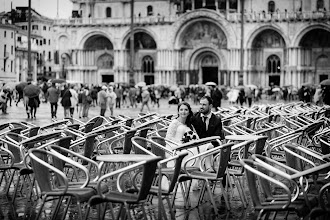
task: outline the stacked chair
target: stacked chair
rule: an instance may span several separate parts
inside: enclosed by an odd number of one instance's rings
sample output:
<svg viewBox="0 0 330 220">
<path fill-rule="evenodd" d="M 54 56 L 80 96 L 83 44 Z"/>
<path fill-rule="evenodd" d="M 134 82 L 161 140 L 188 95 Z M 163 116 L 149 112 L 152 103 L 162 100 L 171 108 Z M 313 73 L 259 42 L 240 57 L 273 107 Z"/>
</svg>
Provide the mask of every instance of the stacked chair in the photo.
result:
<svg viewBox="0 0 330 220">
<path fill-rule="evenodd" d="M 123 115 L 107 117 L 97 116 L 86 122 L 71 118 L 56 120 L 49 124 L 40 126 L 24 122 L 8 122 L 0 125 L 0 182 L 3 194 L 7 196 L 7 203 L 15 204 L 19 200 L 24 199 L 36 208 L 25 208 L 24 218 L 43 219 L 47 218 L 56 219 L 91 219 L 177 219 L 176 213 L 178 209 L 189 210 L 209 204 L 210 218 L 218 218 L 223 212 L 230 213 L 234 196 L 238 196 L 242 208 L 253 207 L 257 219 L 270 219 L 294 217 L 314 219 L 319 217 L 328 218 L 330 213 L 329 181 L 330 175 L 330 121 L 327 117 L 330 107 L 326 106 L 321 107 L 308 103 L 297 102 L 295 103 L 254 106 L 250 108 L 240 107 L 218 108 L 217 113 L 222 119 L 226 139 L 222 140 L 217 136 L 196 140 L 183 144 L 177 144 L 166 138 L 167 128 L 171 121 L 171 116 L 162 116 L 155 113 L 139 113 L 135 119 Z M 191 200 L 191 196 L 196 195 L 191 189 L 195 182 L 199 183 L 197 201 Z M 212 146 L 203 152 L 199 150 L 205 145 Z M 182 197 L 184 206 L 177 205 Z M 126 158 L 123 162 L 119 158 Z"/>
</svg>

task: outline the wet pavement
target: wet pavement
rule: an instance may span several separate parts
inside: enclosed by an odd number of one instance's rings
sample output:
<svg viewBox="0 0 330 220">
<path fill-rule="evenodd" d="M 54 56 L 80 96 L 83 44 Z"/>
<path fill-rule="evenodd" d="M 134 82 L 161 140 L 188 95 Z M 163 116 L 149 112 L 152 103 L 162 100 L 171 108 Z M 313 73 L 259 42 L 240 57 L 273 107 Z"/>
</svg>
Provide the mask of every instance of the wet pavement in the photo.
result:
<svg viewBox="0 0 330 220">
<path fill-rule="evenodd" d="M 200 206 L 196 207 L 197 202 L 200 191 L 194 191 L 190 193 L 191 205 L 190 209 L 184 209 L 182 195 L 179 193 L 176 199 L 176 219 L 202 220 L 211 219 L 256 219 L 256 215 L 254 214 L 248 191 L 248 188 L 245 181 L 244 189 L 248 197 L 249 202 L 248 207 L 244 209 L 236 188 L 235 185 L 229 193 L 230 197 L 231 210 L 227 211 L 225 207 L 224 202 L 221 198 L 220 188 L 218 186 L 215 191 L 215 198 L 217 206 L 219 210 L 219 215 L 215 216 L 207 196 L 205 196 L 205 201 Z M 34 219 L 37 208 L 40 204 L 40 201 L 33 203 L 27 201 L 24 197 L 24 192 L 13 205 L 10 197 L 6 198 L 3 194 L 0 198 L 0 219 Z M 35 124 L 39 126 L 45 125 L 51 123 L 50 104 L 48 103 L 42 103 L 38 109 L 36 119 L 28 119 L 22 102 L 20 102 L 16 108 L 15 104 L 8 108 L 8 114 L 0 114 L 0 124 L 3 123 L 13 121 L 24 121 Z M 160 108 L 151 105 L 150 112 L 156 112 L 162 115 L 176 114 L 178 106 L 174 105 L 169 106 L 164 98 L 160 103 Z M 140 111 L 139 105 L 137 109 L 124 107 L 115 109 L 114 114 L 115 116 L 119 114 L 132 117 L 137 117 L 137 115 Z M 148 214 L 148 219 L 157 219 L 157 213 L 158 209 L 157 204 L 157 199 L 154 198 L 152 202 L 147 209 Z M 99 114 L 99 107 L 91 107 L 89 113 L 89 119 Z M 59 106 L 57 117 L 59 119 L 63 118 L 64 115 L 62 106 Z M 72 214 L 65 219 L 78 219 L 76 215 Z M 198 105 L 191 104 L 194 112 L 198 109 Z M 230 106 L 230 105 L 227 101 L 223 101 L 223 107 Z M 74 117 L 79 116 L 75 110 Z M 105 116 L 109 116 L 109 111 L 107 111 Z M 137 214 L 134 219 L 140 219 Z M 263 103 L 264 104 L 269 102 L 266 100 L 262 102 Z M 87 117 L 81 121 L 88 121 Z M 49 219 L 45 215 L 42 219 Z M 89 219 L 98 219 L 92 217 Z M 146 108 L 143 112 L 147 112 Z M 295 219 L 295 217 L 291 218 L 288 219 Z"/>
</svg>

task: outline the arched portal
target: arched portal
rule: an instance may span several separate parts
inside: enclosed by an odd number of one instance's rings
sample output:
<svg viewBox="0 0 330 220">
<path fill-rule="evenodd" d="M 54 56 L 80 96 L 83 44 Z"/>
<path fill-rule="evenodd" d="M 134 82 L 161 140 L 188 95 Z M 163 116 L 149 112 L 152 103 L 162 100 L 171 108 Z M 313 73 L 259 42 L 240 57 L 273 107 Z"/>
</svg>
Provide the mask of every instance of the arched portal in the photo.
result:
<svg viewBox="0 0 330 220">
<path fill-rule="evenodd" d="M 105 49 L 109 50 L 113 50 L 113 45 L 109 39 L 101 35 L 94 35 L 87 39 L 84 45 L 84 49 L 87 50 L 105 50 Z"/>
<path fill-rule="evenodd" d="M 251 46 L 251 54 L 248 65 L 251 66 L 251 73 L 249 77 L 248 83 L 265 86 L 275 85 L 279 85 L 285 84 L 285 76 L 284 70 L 280 67 L 286 65 L 284 57 L 286 52 L 285 47 L 286 47 L 284 39 L 276 30 L 271 29 L 267 29 L 260 32 L 253 40 Z"/>
<path fill-rule="evenodd" d="M 156 49 L 157 47 L 155 40 L 148 34 L 144 32 L 138 32 L 134 34 L 134 48 L 135 50 L 144 49 Z M 130 50 L 130 40 L 128 39 L 126 43 L 126 49 Z"/>
<path fill-rule="evenodd" d="M 97 68 L 97 70 L 91 71 L 87 71 L 83 74 L 84 80 L 94 84 L 97 83 L 107 83 L 115 81 L 115 77 L 113 68 L 114 64 L 114 56 L 113 45 L 111 41 L 106 37 L 101 34 L 97 34 L 88 38 L 85 42 L 83 46 L 84 49 L 83 54 L 80 55 L 86 64 L 88 65 L 91 59 L 96 59 L 92 62 Z"/>
<path fill-rule="evenodd" d="M 326 30 L 318 28 L 311 30 L 304 35 L 298 45 L 302 48 L 302 57 L 304 58 L 301 65 L 310 69 L 310 66 L 314 66 L 314 72 L 309 72 L 302 77 L 304 77 L 303 81 L 308 82 L 314 83 L 318 83 L 325 79 L 330 78 L 330 58 L 329 60 L 330 52 L 330 32 Z"/>
<path fill-rule="evenodd" d="M 201 83 L 203 84 L 207 82 L 214 82 L 218 84 L 224 83 L 223 82 L 223 77 L 219 76 L 220 63 L 219 59 L 217 55 L 210 51 L 204 51 L 198 55 L 194 61 L 194 69 L 198 71 L 198 76 L 199 80 L 196 81 L 198 82 L 193 82 L 197 80 L 189 80 L 192 81 L 192 84 L 196 83 Z"/>
</svg>

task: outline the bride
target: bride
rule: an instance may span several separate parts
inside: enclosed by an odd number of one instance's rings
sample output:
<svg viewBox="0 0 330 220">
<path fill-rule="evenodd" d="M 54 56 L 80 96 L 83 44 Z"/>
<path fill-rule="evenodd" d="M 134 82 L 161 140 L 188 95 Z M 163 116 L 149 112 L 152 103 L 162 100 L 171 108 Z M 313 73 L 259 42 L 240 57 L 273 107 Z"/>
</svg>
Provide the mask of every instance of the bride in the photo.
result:
<svg viewBox="0 0 330 220">
<path fill-rule="evenodd" d="M 187 102 L 182 102 L 178 104 L 178 116 L 172 120 L 169 126 L 166 134 L 166 138 L 178 144 L 182 144 L 183 140 L 184 134 L 190 131 L 194 130 L 192 125 L 191 122 L 191 118 L 193 115 L 193 113 L 190 106 Z M 170 149 L 171 148 L 173 147 L 169 145 Z"/>
</svg>

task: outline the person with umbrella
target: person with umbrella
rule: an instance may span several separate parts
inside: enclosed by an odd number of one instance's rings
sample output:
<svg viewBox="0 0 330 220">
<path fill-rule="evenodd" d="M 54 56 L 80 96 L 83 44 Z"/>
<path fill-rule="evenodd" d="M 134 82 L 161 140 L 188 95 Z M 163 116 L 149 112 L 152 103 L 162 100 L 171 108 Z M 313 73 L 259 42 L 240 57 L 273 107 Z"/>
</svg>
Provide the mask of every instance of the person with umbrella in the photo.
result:
<svg viewBox="0 0 330 220">
<path fill-rule="evenodd" d="M 29 119 L 31 115 L 31 119 L 36 118 L 37 107 L 38 108 L 40 104 L 39 93 L 40 95 L 40 89 L 36 84 L 35 82 L 28 82 L 28 85 L 24 88 L 23 93 L 26 98 L 26 111 L 28 119 Z"/>
<path fill-rule="evenodd" d="M 17 84 L 15 88 L 18 94 L 18 98 L 16 102 L 16 106 L 18 106 L 18 104 L 22 98 L 24 102 L 23 91 L 25 87 L 26 87 L 28 83 L 26 82 L 22 82 L 18 84 L 18 86 Z"/>
</svg>

